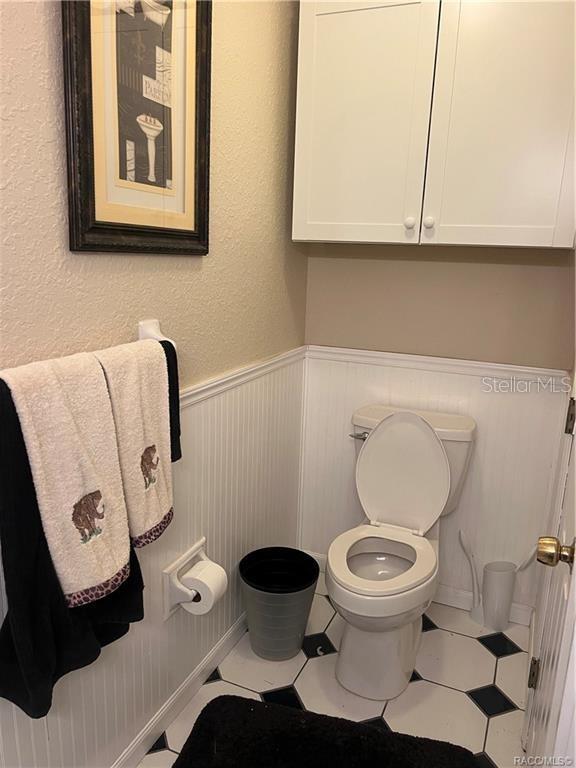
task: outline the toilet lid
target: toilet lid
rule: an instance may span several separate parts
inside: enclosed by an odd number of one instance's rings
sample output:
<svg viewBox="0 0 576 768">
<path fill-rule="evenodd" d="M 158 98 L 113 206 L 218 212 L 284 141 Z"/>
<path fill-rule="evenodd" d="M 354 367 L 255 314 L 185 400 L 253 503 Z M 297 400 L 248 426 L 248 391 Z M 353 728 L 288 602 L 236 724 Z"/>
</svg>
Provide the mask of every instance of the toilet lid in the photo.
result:
<svg viewBox="0 0 576 768">
<path fill-rule="evenodd" d="M 433 429 L 425 420 L 413 413 L 397 412 L 383 419 L 372 431 L 366 440 L 359 454 L 356 466 L 356 482 L 358 494 L 366 515 L 370 521 L 395 525 L 414 531 L 422 535 L 432 527 L 441 514 L 448 498 L 450 487 L 450 473 L 448 460 L 443 446 Z"/>
</svg>

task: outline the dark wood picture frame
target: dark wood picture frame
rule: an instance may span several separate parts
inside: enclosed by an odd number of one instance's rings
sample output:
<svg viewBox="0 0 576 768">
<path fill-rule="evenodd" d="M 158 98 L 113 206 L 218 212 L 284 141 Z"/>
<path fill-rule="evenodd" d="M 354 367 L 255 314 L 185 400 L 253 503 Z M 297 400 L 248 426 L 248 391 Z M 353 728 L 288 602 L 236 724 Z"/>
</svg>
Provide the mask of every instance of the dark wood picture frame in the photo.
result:
<svg viewBox="0 0 576 768">
<path fill-rule="evenodd" d="M 70 249 L 74 251 L 102 251 L 192 255 L 202 255 L 208 252 L 209 182 L 210 99 L 211 15 L 211 0 L 196 0 L 196 63 L 194 209 L 194 230 L 176 229 L 105 222 L 96 220 L 92 94 L 90 0 L 62 0 L 64 71 L 69 200 L 69 229 Z"/>
</svg>

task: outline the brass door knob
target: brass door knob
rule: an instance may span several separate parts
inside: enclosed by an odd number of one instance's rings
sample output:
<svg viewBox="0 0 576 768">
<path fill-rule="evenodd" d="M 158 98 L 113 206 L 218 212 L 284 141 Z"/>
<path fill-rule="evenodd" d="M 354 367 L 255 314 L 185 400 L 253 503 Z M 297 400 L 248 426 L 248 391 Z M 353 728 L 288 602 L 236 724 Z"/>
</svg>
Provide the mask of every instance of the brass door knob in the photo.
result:
<svg viewBox="0 0 576 768">
<path fill-rule="evenodd" d="M 570 545 L 561 545 L 560 541 L 555 537 L 540 537 L 538 541 L 537 552 L 537 560 L 541 563 L 552 567 L 557 565 L 560 561 L 566 563 L 571 569 L 574 562 L 575 547 L 574 542 Z"/>
</svg>

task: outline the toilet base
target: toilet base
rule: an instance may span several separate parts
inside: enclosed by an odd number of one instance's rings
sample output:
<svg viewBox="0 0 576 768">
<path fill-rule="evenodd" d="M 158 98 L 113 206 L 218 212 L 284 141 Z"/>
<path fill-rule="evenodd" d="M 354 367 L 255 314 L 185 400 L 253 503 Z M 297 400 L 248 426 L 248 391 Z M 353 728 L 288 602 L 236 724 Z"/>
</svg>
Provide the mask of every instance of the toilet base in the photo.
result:
<svg viewBox="0 0 576 768">
<path fill-rule="evenodd" d="M 341 685 L 352 693 L 371 700 L 384 701 L 395 698 L 402 693 L 409 683 L 415 664 L 421 636 L 422 620 L 420 616 L 414 621 L 384 632 L 371 632 L 363 630 L 346 623 L 336 666 L 336 678 Z"/>
</svg>

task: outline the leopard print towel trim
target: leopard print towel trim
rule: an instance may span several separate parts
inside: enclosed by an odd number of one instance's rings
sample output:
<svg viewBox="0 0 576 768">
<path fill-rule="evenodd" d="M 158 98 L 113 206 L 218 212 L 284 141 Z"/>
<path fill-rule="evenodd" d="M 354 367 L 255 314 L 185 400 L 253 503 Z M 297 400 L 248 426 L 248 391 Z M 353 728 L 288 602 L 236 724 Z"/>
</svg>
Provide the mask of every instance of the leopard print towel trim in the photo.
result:
<svg viewBox="0 0 576 768">
<path fill-rule="evenodd" d="M 136 537 L 131 539 L 132 546 L 135 548 L 140 548 L 156 540 L 161 535 L 171 522 L 173 518 L 173 508 L 171 508 L 162 519 L 162 520 L 146 532 Z"/>
<path fill-rule="evenodd" d="M 116 590 L 128 577 L 130 573 L 130 563 L 128 562 L 112 577 L 101 584 L 81 590 L 77 592 L 66 594 L 65 596 L 68 606 L 71 608 L 77 607 L 91 603 L 104 597 Z"/>
</svg>

